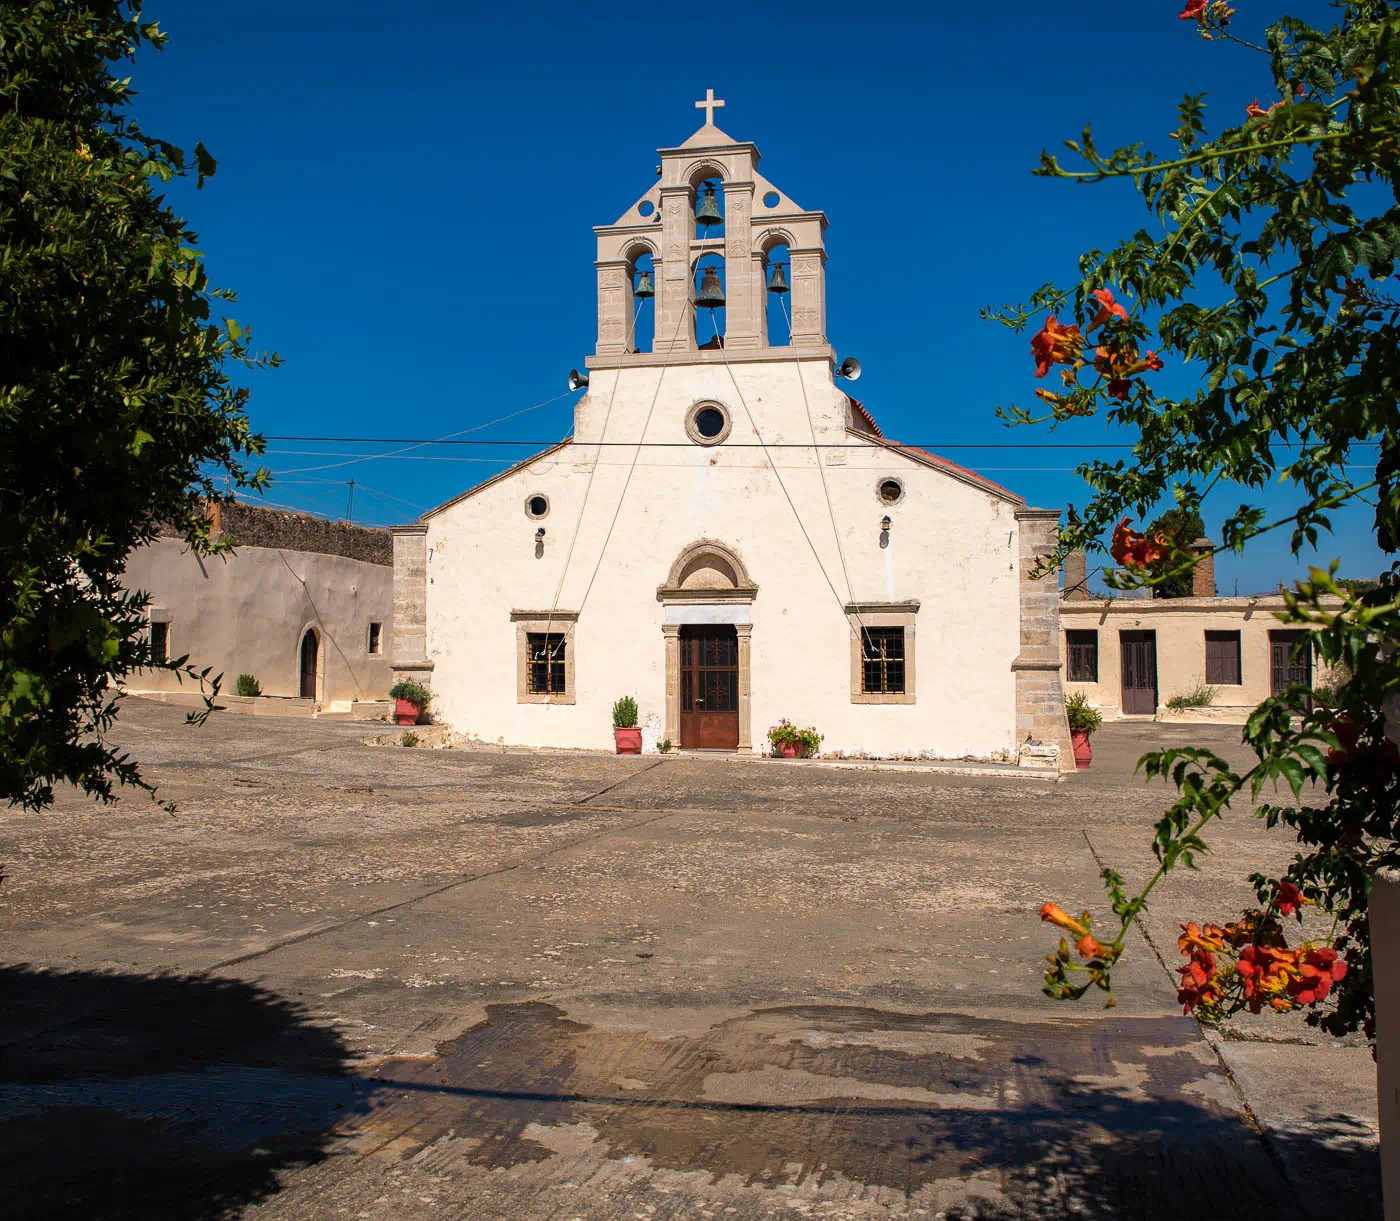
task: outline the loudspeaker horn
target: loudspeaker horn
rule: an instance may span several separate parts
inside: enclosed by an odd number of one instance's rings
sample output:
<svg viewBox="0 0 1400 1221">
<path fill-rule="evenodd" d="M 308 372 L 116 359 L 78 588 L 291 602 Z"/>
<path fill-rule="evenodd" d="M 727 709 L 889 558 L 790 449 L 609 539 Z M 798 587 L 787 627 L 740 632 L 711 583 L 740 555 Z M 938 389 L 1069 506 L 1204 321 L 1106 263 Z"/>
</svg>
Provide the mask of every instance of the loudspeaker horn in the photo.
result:
<svg viewBox="0 0 1400 1221">
<path fill-rule="evenodd" d="M 853 381 L 860 378 L 862 371 L 862 367 L 859 361 L 852 357 L 846 357 L 835 371 L 837 376 Z"/>
<path fill-rule="evenodd" d="M 571 369 L 568 378 L 568 390 L 573 391 L 588 387 L 589 383 L 589 376 L 586 374 L 582 374 L 576 369 Z"/>
</svg>

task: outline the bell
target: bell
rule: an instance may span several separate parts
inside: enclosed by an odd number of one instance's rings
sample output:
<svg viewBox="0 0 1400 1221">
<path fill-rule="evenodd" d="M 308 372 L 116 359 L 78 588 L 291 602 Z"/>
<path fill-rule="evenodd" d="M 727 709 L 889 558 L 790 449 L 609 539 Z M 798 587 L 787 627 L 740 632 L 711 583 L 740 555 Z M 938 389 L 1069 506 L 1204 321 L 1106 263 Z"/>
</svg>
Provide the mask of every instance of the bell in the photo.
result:
<svg viewBox="0 0 1400 1221">
<path fill-rule="evenodd" d="M 725 307 L 725 296 L 716 269 L 712 266 L 707 266 L 704 270 L 699 291 L 695 298 L 695 304 L 697 308 L 706 308 L 713 309 Z"/>
<path fill-rule="evenodd" d="M 721 217 L 713 187 L 706 185 L 705 194 L 698 200 L 695 215 L 697 224 L 706 228 L 721 223 Z"/>
<path fill-rule="evenodd" d="M 775 263 L 772 272 L 767 288 L 770 293 L 783 294 L 790 292 L 789 287 L 784 275 L 784 263 Z"/>
<path fill-rule="evenodd" d="M 649 271 L 644 270 L 639 273 L 639 277 L 634 292 L 634 296 L 639 299 L 652 298 L 655 294 L 652 277 Z"/>
</svg>

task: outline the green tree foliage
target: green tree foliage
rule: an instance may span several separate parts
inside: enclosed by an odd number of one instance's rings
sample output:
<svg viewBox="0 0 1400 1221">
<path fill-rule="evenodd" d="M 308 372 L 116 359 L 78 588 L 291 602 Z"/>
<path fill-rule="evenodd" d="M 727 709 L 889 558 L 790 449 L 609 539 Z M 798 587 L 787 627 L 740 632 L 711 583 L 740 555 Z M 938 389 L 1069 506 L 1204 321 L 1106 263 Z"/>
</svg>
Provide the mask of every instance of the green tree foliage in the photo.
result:
<svg viewBox="0 0 1400 1221">
<path fill-rule="evenodd" d="M 1206 534 L 1202 515 L 1193 509 L 1177 507 L 1166 511 L 1157 517 L 1149 528 L 1149 533 L 1163 535 L 1174 539 L 1178 546 L 1183 548 Z M 1154 596 L 1160 598 L 1191 597 L 1193 590 L 1192 578 L 1189 571 L 1165 576 L 1152 588 Z"/>
<path fill-rule="evenodd" d="M 190 166 L 181 150 L 142 132 L 132 117 L 126 65 L 143 45 L 158 50 L 167 37 L 153 24 L 141 22 L 141 0 L 37 0 L 0 8 L 0 795 L 34 809 L 50 803 L 56 782 L 72 782 L 92 796 L 111 801 L 115 785 L 146 785 L 134 763 L 108 744 L 120 682 L 138 668 L 167 668 L 219 689 L 184 658 L 154 661 L 146 635 L 143 597 L 120 586 L 126 556 L 165 525 L 203 555 L 227 550 L 227 540 L 212 540 L 202 505 L 217 487 L 261 488 L 269 476 L 244 464 L 264 448 L 245 418 L 246 391 L 229 381 L 228 362 L 260 367 L 277 361 L 252 354 L 243 328 L 218 314 L 232 294 L 210 289 L 194 236 L 158 193 L 162 184 L 193 171 L 200 186 L 216 165 L 200 145 Z"/>
<path fill-rule="evenodd" d="M 1201 95 L 1183 100 L 1171 152 L 1158 156 L 1139 143 L 1103 154 L 1088 130 L 1069 146 L 1075 169 L 1044 153 L 1038 174 L 1081 184 L 1126 184 L 1141 196 L 1150 224 L 1117 245 L 1083 254 L 1076 283 L 1042 286 L 1027 305 L 985 312 L 1017 330 L 1049 311 L 1031 345 L 1041 378 L 1058 367 L 1060 385 L 1035 392 L 1048 411 L 1004 408 L 1011 423 L 1056 423 L 1102 412 L 1136 438 L 1132 460 L 1082 466 L 1094 499 L 1061 536 L 1061 551 L 1094 546 L 1110 529 L 1127 584 L 1158 584 L 1189 574 L 1192 559 L 1172 540 L 1137 534 L 1128 526 L 1169 496 L 1183 513 L 1196 512 L 1211 489 L 1231 481 L 1244 489 L 1244 501 L 1222 522 L 1221 547 L 1239 551 L 1265 530 L 1288 528 L 1295 553 L 1327 533 L 1336 507 L 1358 499 L 1372 506 L 1378 546 L 1394 555 L 1400 535 L 1400 303 L 1393 286 L 1400 242 L 1400 5 L 1372 0 L 1338 4 L 1338 23 L 1323 30 L 1286 16 L 1267 27 L 1262 45 L 1235 36 L 1227 4 L 1191 1 L 1182 13 L 1209 40 L 1267 57 L 1278 94 L 1271 106 L 1241 96 L 1228 104 L 1239 118 L 1210 135 Z M 1348 677 L 1326 704 L 1298 684 L 1257 707 L 1243 732 L 1257 762 L 1243 771 L 1206 749 L 1172 749 L 1145 756 L 1139 767 L 1176 785 L 1177 797 L 1157 826 L 1154 846 L 1161 868 L 1134 893 L 1111 869 L 1104 872 L 1116 934 L 1105 944 L 1052 903 L 1042 915 L 1077 936 L 1077 962 L 1063 940 L 1046 977 L 1051 994 L 1074 998 L 1095 987 L 1108 991 L 1127 930 L 1161 876 L 1207 850 L 1205 832 L 1240 793 L 1266 799 L 1257 816 L 1296 835 L 1300 847 L 1284 879 L 1252 876 L 1261 907 L 1184 945 L 1182 1005 L 1219 1019 L 1241 1008 L 1310 1008 L 1310 1019 L 1335 1032 L 1372 1028 L 1373 1001 L 1366 910 L 1369 881 L 1376 868 L 1399 866 L 1400 752 L 1386 734 L 1384 707 L 1400 694 L 1400 570 L 1394 563 L 1372 589 L 1348 589 L 1335 579 L 1336 564 L 1288 592 L 1285 620 L 1313 626 L 1321 659 Z M 1288 947 L 1280 918 L 1317 903 L 1334 930 L 1321 940 Z M 1200 389 L 1179 399 L 1154 392 L 1153 376 L 1165 361 L 1200 371 Z M 1267 485 L 1292 493 L 1290 510 L 1271 522 L 1256 494 Z M 1282 781 L 1297 801 L 1270 799 Z"/>
</svg>

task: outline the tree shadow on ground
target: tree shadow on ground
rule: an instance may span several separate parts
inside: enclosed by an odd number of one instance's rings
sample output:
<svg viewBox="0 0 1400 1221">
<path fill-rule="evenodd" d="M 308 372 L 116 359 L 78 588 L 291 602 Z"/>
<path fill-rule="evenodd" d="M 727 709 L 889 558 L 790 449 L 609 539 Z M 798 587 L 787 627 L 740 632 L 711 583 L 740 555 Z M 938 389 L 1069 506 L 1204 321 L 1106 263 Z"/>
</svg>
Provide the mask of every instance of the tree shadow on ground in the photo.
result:
<svg viewBox="0 0 1400 1221">
<path fill-rule="evenodd" d="M 334 1126 L 360 1107 L 362 1095 L 348 1075 L 347 1048 L 335 1030 L 314 1021 L 302 1006 L 248 982 L 204 977 L 44 971 L 22 965 L 0 967 L 0 1162 L 6 1166 L 0 1218 L 215 1218 L 228 1216 L 278 1190 L 278 1172 L 316 1162 L 328 1155 Z"/>
</svg>

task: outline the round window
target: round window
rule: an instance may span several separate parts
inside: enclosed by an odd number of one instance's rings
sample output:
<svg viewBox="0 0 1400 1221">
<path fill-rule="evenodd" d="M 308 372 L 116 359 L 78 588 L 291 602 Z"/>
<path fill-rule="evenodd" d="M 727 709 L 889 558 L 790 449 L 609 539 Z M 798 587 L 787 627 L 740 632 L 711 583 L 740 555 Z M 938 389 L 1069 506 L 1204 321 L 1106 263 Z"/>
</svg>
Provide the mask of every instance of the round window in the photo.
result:
<svg viewBox="0 0 1400 1221">
<path fill-rule="evenodd" d="M 904 497 L 904 486 L 898 479 L 888 478 L 879 482 L 877 490 L 879 500 L 886 505 L 893 505 L 899 503 Z"/>
<path fill-rule="evenodd" d="M 695 421 L 697 431 L 705 438 L 712 439 L 716 437 L 724 430 L 725 420 L 723 413 L 717 408 L 711 407 L 704 407 L 697 413 Z"/>
<path fill-rule="evenodd" d="M 542 519 L 548 515 L 550 505 L 547 497 L 542 494 L 533 494 L 525 500 L 525 509 L 527 516 L 533 520 Z"/>
<path fill-rule="evenodd" d="M 686 431 L 691 440 L 698 444 L 710 446 L 722 443 L 729 435 L 732 425 L 729 413 L 722 405 L 712 402 L 702 402 L 694 405 L 687 414 L 686 423 Z"/>
<path fill-rule="evenodd" d="M 771 209 L 777 207 L 781 201 L 780 197 L 776 191 L 771 191 L 764 194 L 762 201 L 763 207 Z"/>
<path fill-rule="evenodd" d="M 649 200 L 644 200 L 638 206 L 638 213 L 643 217 L 649 217 L 655 210 L 655 206 L 653 202 Z"/>
</svg>

